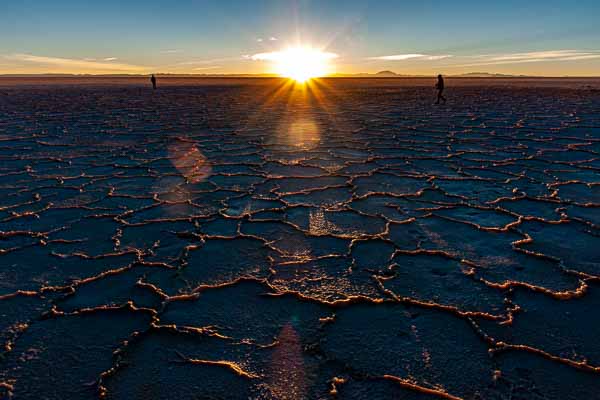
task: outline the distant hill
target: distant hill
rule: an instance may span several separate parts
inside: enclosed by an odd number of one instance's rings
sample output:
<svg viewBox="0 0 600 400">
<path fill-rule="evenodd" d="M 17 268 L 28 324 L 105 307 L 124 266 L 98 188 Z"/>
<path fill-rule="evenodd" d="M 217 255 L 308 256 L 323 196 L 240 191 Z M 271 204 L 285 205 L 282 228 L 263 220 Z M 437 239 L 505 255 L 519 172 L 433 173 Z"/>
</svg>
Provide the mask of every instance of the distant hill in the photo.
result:
<svg viewBox="0 0 600 400">
<path fill-rule="evenodd" d="M 392 71 L 386 70 L 384 71 L 380 71 L 376 73 L 367 73 L 345 74 L 339 73 L 331 75 L 331 77 L 343 77 L 364 78 L 383 78 L 406 77 L 421 77 L 421 75 L 408 75 L 398 74 Z"/>
<path fill-rule="evenodd" d="M 382 77 L 394 77 L 399 75 L 397 74 L 392 71 L 387 70 L 385 71 L 381 71 L 376 73 L 375 76 Z"/>
<path fill-rule="evenodd" d="M 518 75 L 502 74 L 498 73 L 476 72 L 471 72 L 473 73 L 468 73 L 457 75 L 451 75 L 454 77 L 463 77 L 484 78 L 503 78 L 524 77 L 528 77 L 525 75 Z"/>
</svg>

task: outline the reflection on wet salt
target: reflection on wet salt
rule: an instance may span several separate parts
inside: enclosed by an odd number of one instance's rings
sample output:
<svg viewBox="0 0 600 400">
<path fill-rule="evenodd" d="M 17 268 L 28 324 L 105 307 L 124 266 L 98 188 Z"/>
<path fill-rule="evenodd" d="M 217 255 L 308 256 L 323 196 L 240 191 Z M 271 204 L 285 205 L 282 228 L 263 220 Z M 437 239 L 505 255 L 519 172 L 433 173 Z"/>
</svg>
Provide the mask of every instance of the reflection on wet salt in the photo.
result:
<svg viewBox="0 0 600 400">
<path fill-rule="evenodd" d="M 187 141 L 177 140 L 177 141 L 170 143 L 168 147 L 168 158 L 176 169 L 186 178 L 189 183 L 198 183 L 203 181 L 210 176 L 212 172 L 212 168 L 208 160 L 197 147 L 196 143 Z"/>
<path fill-rule="evenodd" d="M 306 374 L 302 353 L 301 339 L 290 321 L 281 330 L 277 338 L 278 343 L 271 360 L 269 389 L 274 399 L 281 400 L 299 400 L 305 398 L 307 385 Z"/>
<path fill-rule="evenodd" d="M 282 145 L 294 149 L 305 151 L 309 151 L 317 148 L 320 143 L 321 137 L 321 131 L 319 126 L 313 118 L 309 117 L 289 115 L 289 117 L 283 118 L 277 129 L 277 134 L 271 139 L 269 144 L 273 144 Z M 298 161 L 305 159 L 300 155 Z"/>
<path fill-rule="evenodd" d="M 318 126 L 312 119 L 304 118 L 300 118 L 300 119 L 293 121 L 288 128 L 288 136 L 291 144 L 303 150 L 310 150 L 314 148 L 319 144 L 320 138 L 320 131 Z"/>
</svg>

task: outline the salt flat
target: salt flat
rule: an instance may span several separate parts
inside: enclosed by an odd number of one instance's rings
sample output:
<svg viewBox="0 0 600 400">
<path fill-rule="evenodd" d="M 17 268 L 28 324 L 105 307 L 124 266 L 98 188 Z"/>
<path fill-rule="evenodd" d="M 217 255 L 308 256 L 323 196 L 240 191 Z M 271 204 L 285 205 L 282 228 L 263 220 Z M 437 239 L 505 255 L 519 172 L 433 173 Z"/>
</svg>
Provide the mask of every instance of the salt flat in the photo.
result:
<svg viewBox="0 0 600 400">
<path fill-rule="evenodd" d="M 127 399 L 169 398 L 236 399 L 573 399 L 596 398 L 600 392 L 600 324 L 597 317 L 600 301 L 600 88 L 599 80 L 565 79 L 447 79 L 448 105 L 435 106 L 430 79 L 324 79 L 303 87 L 278 79 L 163 79 L 154 93 L 142 79 L 53 79 L 0 79 L 0 340 L 4 343 L 0 363 L 0 397 L 66 399 L 92 398 Z"/>
</svg>

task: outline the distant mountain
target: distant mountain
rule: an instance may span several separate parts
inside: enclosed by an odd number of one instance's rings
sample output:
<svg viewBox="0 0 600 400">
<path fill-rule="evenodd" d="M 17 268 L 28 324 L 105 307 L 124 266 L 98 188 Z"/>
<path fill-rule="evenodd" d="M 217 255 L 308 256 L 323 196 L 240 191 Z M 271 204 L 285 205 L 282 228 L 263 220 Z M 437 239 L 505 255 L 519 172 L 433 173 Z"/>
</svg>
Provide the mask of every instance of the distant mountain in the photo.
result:
<svg viewBox="0 0 600 400">
<path fill-rule="evenodd" d="M 473 73 L 468 73 L 457 75 L 453 75 L 453 77 L 463 77 L 484 78 L 506 78 L 523 77 L 527 77 L 524 75 L 518 75 L 502 74 L 498 73 L 476 72 L 471 72 Z"/>
<path fill-rule="evenodd" d="M 399 75 L 393 72 L 394 71 L 384 70 L 386 71 L 381 71 L 376 73 L 375 76 L 380 77 L 395 77 Z"/>
<path fill-rule="evenodd" d="M 392 71 L 386 70 L 384 71 L 380 71 L 376 73 L 365 73 L 347 74 L 339 73 L 331 75 L 331 77 L 336 77 L 357 78 L 388 78 L 405 77 L 403 78 L 410 77 L 422 77 L 418 75 L 408 75 L 398 74 Z"/>
</svg>

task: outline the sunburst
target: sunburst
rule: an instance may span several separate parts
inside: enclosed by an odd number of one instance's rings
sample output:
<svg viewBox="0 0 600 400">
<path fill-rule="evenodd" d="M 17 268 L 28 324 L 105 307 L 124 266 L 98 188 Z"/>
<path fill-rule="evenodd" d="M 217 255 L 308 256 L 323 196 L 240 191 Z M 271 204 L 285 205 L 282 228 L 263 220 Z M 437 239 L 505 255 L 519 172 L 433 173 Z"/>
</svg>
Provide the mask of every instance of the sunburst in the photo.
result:
<svg viewBox="0 0 600 400">
<path fill-rule="evenodd" d="M 332 72 L 332 66 L 331 61 L 337 57 L 335 53 L 326 52 L 307 46 L 289 47 L 285 50 L 257 55 L 255 59 L 267 60 L 273 62 L 275 71 L 280 75 L 294 80 L 297 82 L 303 83 L 311 79 L 324 76 Z"/>
</svg>

